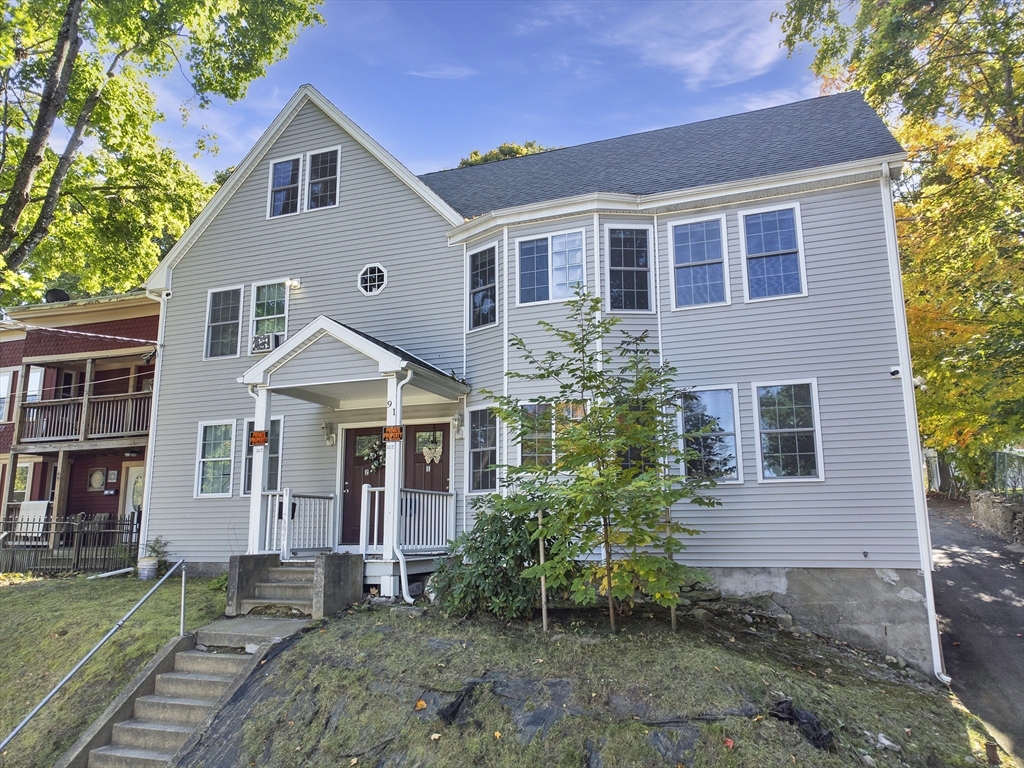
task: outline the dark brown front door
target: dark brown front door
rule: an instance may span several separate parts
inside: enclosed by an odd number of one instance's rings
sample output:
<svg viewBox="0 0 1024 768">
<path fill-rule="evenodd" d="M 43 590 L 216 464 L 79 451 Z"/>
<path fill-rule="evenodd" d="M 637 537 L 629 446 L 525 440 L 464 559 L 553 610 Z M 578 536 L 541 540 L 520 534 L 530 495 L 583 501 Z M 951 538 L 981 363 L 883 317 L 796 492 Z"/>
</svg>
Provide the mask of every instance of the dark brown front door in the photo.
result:
<svg viewBox="0 0 1024 768">
<path fill-rule="evenodd" d="M 343 492 L 341 544 L 359 544 L 360 533 L 362 486 L 367 483 L 374 487 L 384 487 L 384 451 L 381 437 L 382 431 L 380 427 L 346 430 L 345 463 L 345 476 Z M 383 531 L 382 511 L 381 518 L 378 522 L 377 531 Z"/>
<path fill-rule="evenodd" d="M 403 487 L 412 489 L 449 492 L 449 470 L 450 464 L 449 423 L 436 424 L 407 426 L 405 437 L 405 482 Z"/>
</svg>

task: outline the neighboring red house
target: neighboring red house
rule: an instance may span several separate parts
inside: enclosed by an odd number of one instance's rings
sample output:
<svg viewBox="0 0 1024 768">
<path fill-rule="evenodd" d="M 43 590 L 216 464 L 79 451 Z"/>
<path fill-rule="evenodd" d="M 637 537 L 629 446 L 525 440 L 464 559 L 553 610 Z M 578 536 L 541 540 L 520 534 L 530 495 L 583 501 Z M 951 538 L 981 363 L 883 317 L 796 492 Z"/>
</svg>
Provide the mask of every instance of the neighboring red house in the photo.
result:
<svg viewBox="0 0 1024 768">
<path fill-rule="evenodd" d="M 0 323 L 0 486 L 4 521 L 32 518 L 49 523 L 78 516 L 98 522 L 133 518 L 141 505 L 152 401 L 153 367 L 159 320 L 159 304 L 140 293 L 9 308 Z"/>
</svg>

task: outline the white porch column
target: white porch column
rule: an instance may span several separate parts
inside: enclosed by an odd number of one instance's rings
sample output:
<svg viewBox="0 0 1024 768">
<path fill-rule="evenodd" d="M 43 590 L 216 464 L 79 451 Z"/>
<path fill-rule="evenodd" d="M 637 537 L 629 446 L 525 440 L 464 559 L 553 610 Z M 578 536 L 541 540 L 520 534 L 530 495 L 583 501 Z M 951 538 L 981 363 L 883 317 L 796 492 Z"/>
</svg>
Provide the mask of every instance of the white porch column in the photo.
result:
<svg viewBox="0 0 1024 768">
<path fill-rule="evenodd" d="M 261 552 L 264 524 L 271 525 L 271 520 L 264 520 L 264 493 L 268 473 L 269 453 L 268 446 L 258 445 L 253 448 L 249 525 L 247 554 L 255 554 Z M 269 431 L 271 423 L 271 391 L 259 386 L 256 390 L 256 400 L 253 431 Z M 248 447 L 249 435 L 245 434 L 243 438 L 243 445 Z"/>
<path fill-rule="evenodd" d="M 398 529 L 403 471 L 404 441 L 385 442 L 384 525 L 383 560 L 397 560 L 396 549 L 398 542 Z M 387 379 L 387 403 L 386 426 L 402 426 L 402 390 L 412 375 L 410 371 L 400 383 L 397 374 L 390 375 Z M 389 577 L 382 577 L 381 595 L 386 596 L 394 596 L 398 594 L 399 587 L 397 574 Z"/>
</svg>

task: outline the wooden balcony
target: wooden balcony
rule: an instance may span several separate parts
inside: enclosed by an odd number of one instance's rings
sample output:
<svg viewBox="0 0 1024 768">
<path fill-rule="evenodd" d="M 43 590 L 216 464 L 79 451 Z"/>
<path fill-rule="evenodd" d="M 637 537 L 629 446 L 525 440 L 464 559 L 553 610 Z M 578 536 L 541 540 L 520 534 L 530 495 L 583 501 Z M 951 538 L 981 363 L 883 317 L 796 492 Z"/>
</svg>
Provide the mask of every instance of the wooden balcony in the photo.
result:
<svg viewBox="0 0 1024 768">
<path fill-rule="evenodd" d="M 148 434 L 152 403 L 152 392 L 137 392 L 123 394 L 35 401 L 22 404 L 18 420 L 18 433 L 15 438 L 16 449 L 29 450 L 38 449 L 40 444 L 56 444 L 72 442 L 113 441 L 125 445 L 143 445 Z"/>
</svg>

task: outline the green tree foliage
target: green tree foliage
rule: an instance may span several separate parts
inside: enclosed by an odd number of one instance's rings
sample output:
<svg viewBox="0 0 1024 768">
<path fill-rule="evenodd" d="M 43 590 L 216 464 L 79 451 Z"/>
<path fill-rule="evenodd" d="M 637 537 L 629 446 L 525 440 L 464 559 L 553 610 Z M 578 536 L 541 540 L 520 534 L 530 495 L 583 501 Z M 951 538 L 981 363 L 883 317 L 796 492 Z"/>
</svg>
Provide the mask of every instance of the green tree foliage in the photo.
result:
<svg viewBox="0 0 1024 768">
<path fill-rule="evenodd" d="M 461 159 L 458 167 L 461 168 L 476 165 L 543 152 L 557 148 L 543 146 L 534 141 L 528 141 L 521 145 L 513 143 L 503 143 L 496 148 L 481 154 L 479 150 L 472 150 L 469 157 Z"/>
<path fill-rule="evenodd" d="M 891 0 L 857 3 L 828 0 L 789 0 L 781 17 L 788 49 L 810 42 L 817 50 L 812 67 L 829 88 L 856 87 L 889 120 L 909 155 L 908 171 L 896 187 L 898 223 L 907 311 L 915 372 L 927 379 L 927 391 L 918 392 L 919 419 L 928 445 L 957 455 L 960 466 L 983 467 L 986 451 L 1024 440 L 1024 179 L 1024 6 L 1017 0 Z"/>
<path fill-rule="evenodd" d="M 80 293 L 123 290 L 139 283 L 187 226 L 212 191 L 152 135 L 152 126 L 160 118 L 150 80 L 174 72 L 185 74 L 194 95 L 182 108 L 184 116 L 217 95 L 233 100 L 243 97 L 249 83 L 285 54 L 300 27 L 321 21 L 313 0 L 232 0 L 215 3 L 192 0 L 100 2 L 96 0 L 26 0 L 8 5 L 0 19 L 0 285 L 5 303 L 38 297 L 45 285 L 60 282 Z"/>
<path fill-rule="evenodd" d="M 672 558 L 685 548 L 680 537 L 698 534 L 668 512 L 675 503 L 685 500 L 711 507 L 718 501 L 705 493 L 714 480 L 680 473 L 680 464 L 694 454 L 682 447 L 678 421 L 685 393 L 675 385 L 676 369 L 654 362 L 657 353 L 645 335 L 623 334 L 620 344 L 613 346 L 610 337 L 619 317 L 602 317 L 600 299 L 581 291 L 568 301 L 568 322 L 563 329 L 543 320 L 540 325 L 552 339 L 544 354 L 534 354 L 523 339 L 513 336 L 511 344 L 523 361 L 522 370 L 508 373 L 511 378 L 530 382 L 540 394 L 528 400 L 494 395 L 495 411 L 523 452 L 521 464 L 504 467 L 506 494 L 494 497 L 492 504 L 508 514 L 533 521 L 535 535 L 546 543 L 546 559 L 525 571 L 529 576 L 545 576 L 549 587 L 566 589 L 578 604 L 591 604 L 601 595 L 607 598 L 611 630 L 615 631 L 615 600 L 630 604 L 638 590 L 667 608 L 678 604 L 680 584 L 694 573 Z"/>
<path fill-rule="evenodd" d="M 450 614 L 467 615 L 479 612 L 490 612 L 505 620 L 532 617 L 539 595 L 538 580 L 524 576 L 524 571 L 538 562 L 538 546 L 531 536 L 526 519 L 510 514 L 502 509 L 499 496 L 499 508 L 493 508 L 487 498 L 476 503 L 476 516 L 472 529 L 458 536 L 453 543 L 449 558 L 440 561 L 432 579 L 441 606 Z"/>
</svg>

